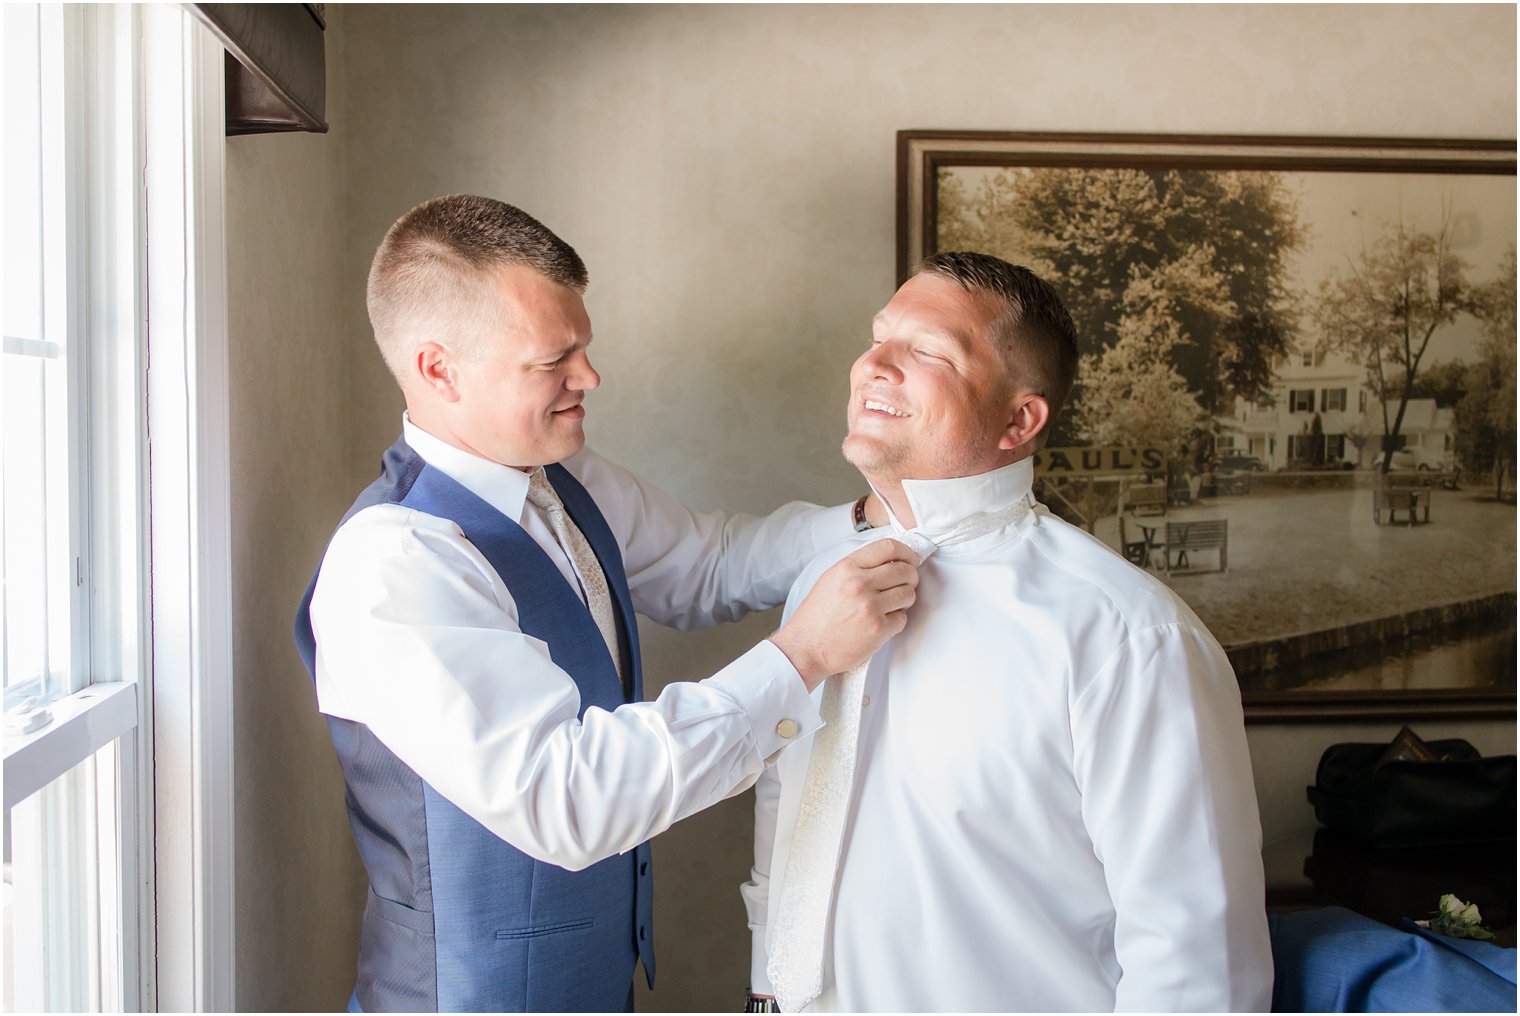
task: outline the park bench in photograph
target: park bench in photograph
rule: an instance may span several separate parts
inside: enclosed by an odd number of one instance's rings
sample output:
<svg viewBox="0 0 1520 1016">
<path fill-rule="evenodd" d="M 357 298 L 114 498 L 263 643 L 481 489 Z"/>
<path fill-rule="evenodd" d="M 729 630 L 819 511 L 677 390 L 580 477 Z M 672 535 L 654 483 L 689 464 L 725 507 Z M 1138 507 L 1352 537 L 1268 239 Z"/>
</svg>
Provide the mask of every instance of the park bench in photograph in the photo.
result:
<svg viewBox="0 0 1520 1016">
<path fill-rule="evenodd" d="M 1165 529 L 1165 543 L 1163 547 L 1167 576 L 1178 573 L 1209 571 L 1213 570 L 1222 572 L 1227 569 L 1227 545 L 1228 539 L 1227 520 L 1216 519 L 1185 522 L 1167 522 Z M 1197 567 L 1192 564 L 1200 552 L 1217 551 L 1217 568 L 1210 569 Z"/>
<path fill-rule="evenodd" d="M 1412 526 L 1419 522 L 1429 522 L 1430 501 L 1432 492 L 1430 488 L 1401 488 L 1374 489 L 1374 522 L 1382 526 L 1385 513 L 1390 524 L 1397 522 L 1399 513 L 1404 513 L 1406 524 Z"/>
</svg>

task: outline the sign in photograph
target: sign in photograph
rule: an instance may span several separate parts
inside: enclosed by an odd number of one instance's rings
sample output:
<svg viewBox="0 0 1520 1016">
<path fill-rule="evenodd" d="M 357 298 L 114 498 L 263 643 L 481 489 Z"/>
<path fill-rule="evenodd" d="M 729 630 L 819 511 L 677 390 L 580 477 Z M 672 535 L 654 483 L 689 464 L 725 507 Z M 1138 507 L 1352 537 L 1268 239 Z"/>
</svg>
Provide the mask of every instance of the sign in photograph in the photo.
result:
<svg viewBox="0 0 1520 1016">
<path fill-rule="evenodd" d="M 1034 457 L 1034 467 L 1037 474 L 1053 478 L 1072 476 L 1105 475 L 1162 474 L 1166 468 L 1166 454 L 1163 449 L 1150 447 L 1062 447 L 1041 449 Z"/>
</svg>

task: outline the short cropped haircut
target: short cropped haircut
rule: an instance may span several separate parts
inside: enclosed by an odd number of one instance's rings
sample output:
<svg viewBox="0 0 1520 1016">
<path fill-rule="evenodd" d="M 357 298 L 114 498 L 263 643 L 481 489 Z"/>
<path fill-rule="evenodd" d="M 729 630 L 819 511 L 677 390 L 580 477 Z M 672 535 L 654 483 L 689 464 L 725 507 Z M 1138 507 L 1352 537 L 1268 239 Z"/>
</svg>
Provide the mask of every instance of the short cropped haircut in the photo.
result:
<svg viewBox="0 0 1520 1016">
<path fill-rule="evenodd" d="M 1079 359 L 1076 325 L 1052 286 L 1025 267 L 1016 266 L 994 256 L 976 252 L 939 252 L 924 259 L 911 274 L 933 274 L 955 282 L 970 293 L 987 292 L 1004 302 L 1005 312 L 994 324 L 992 338 L 1007 354 L 1010 371 L 1021 386 L 1035 391 L 1045 399 L 1050 409 L 1049 421 L 1041 435 L 1043 439 L 1060 412 L 1074 382 Z"/>
<path fill-rule="evenodd" d="M 492 290 L 490 271 L 505 265 L 522 265 L 552 281 L 583 294 L 588 282 L 587 268 L 575 250 L 526 212 L 498 200 L 472 195 L 447 195 L 422 203 L 401 216 L 388 230 L 373 259 L 366 290 L 367 307 L 375 338 L 389 369 L 399 379 L 404 376 L 408 357 L 419 342 L 436 341 L 467 357 L 475 352 L 483 335 L 500 324 L 500 308 Z"/>
</svg>

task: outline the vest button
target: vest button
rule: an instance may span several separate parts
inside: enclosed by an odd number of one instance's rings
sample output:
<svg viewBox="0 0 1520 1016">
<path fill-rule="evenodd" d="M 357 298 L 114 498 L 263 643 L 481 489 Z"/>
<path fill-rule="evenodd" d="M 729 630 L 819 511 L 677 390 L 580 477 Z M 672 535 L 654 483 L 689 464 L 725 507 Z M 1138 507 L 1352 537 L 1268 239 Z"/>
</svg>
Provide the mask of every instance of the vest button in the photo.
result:
<svg viewBox="0 0 1520 1016">
<path fill-rule="evenodd" d="M 871 696 L 868 694 L 863 696 L 862 703 L 862 707 L 868 707 L 871 703 Z"/>
<path fill-rule="evenodd" d="M 648 865 L 647 861 L 640 864 L 639 874 L 642 876 L 647 875 L 648 871 Z"/>
<path fill-rule="evenodd" d="M 798 733 L 800 728 L 797 722 L 788 718 L 780 721 L 775 728 L 778 735 L 784 739 L 793 739 Z"/>
<path fill-rule="evenodd" d="M 640 941 L 644 941 L 646 938 L 646 930 L 644 926 L 640 926 L 639 931 L 639 937 Z"/>
</svg>

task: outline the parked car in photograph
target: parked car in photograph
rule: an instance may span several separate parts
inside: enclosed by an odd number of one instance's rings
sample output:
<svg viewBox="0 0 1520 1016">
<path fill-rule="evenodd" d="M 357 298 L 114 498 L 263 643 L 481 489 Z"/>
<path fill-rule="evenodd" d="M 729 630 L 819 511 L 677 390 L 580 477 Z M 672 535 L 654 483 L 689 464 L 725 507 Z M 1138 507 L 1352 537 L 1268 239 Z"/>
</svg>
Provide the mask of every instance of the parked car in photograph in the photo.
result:
<svg viewBox="0 0 1520 1016">
<path fill-rule="evenodd" d="M 1418 448 L 1405 448 L 1396 450 L 1392 454 L 1390 471 L 1451 471 L 1456 469 L 1455 461 L 1449 453 L 1436 453 Z M 1381 469 L 1383 464 L 1384 456 L 1381 452 L 1373 461 L 1372 468 Z"/>
<path fill-rule="evenodd" d="M 1216 471 L 1261 471 L 1265 469 L 1265 463 L 1257 456 L 1227 454 L 1219 457 L 1216 463 Z"/>
</svg>

